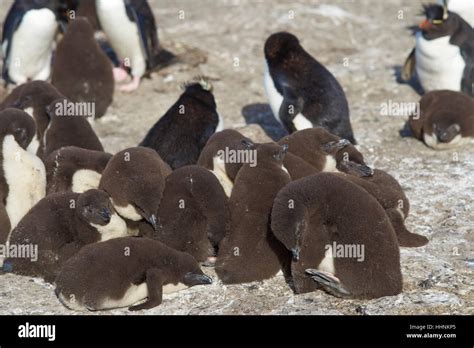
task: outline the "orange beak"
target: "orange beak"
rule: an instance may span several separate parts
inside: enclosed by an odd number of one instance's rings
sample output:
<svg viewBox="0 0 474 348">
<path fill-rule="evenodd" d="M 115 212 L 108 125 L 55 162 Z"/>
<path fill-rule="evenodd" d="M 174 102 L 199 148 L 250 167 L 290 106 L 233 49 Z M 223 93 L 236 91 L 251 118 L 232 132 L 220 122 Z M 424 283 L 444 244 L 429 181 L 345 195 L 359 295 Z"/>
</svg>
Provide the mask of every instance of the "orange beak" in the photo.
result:
<svg viewBox="0 0 474 348">
<path fill-rule="evenodd" d="M 425 19 L 420 25 L 419 27 L 424 30 L 426 29 L 430 29 L 432 26 L 431 22 L 427 19 Z"/>
</svg>

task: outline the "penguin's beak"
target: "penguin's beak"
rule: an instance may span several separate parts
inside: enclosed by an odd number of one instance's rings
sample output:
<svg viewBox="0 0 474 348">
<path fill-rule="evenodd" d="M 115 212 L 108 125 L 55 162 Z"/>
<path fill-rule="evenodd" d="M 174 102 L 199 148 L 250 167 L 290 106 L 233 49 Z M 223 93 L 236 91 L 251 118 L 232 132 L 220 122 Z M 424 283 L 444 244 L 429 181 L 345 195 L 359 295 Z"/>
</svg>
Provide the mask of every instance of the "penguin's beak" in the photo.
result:
<svg viewBox="0 0 474 348">
<path fill-rule="evenodd" d="M 109 221 L 110 223 L 111 217 L 111 213 L 109 209 L 107 208 L 103 208 L 99 213 L 100 215 L 108 225 Z"/>
<path fill-rule="evenodd" d="M 146 221 L 151 224 L 155 232 L 158 230 L 158 226 L 157 219 L 155 214 L 152 214 L 152 215 L 146 218 Z"/>
<path fill-rule="evenodd" d="M 212 284 L 212 278 L 204 274 L 197 274 L 192 272 L 188 272 L 185 276 L 184 278 L 187 284 L 190 284 L 191 286 L 196 285 Z"/>
<path fill-rule="evenodd" d="M 419 28 L 423 30 L 430 29 L 432 26 L 431 22 L 427 19 L 426 19 L 420 24 Z"/>
<path fill-rule="evenodd" d="M 323 145 L 324 150 L 329 153 L 333 152 L 334 150 L 338 151 L 346 147 L 347 146 L 351 145 L 351 143 L 349 140 L 345 139 L 342 139 L 336 142 L 337 141 L 334 141 L 330 142 Z"/>
<path fill-rule="evenodd" d="M 299 262 L 300 252 L 300 248 L 298 247 L 294 247 L 296 248 L 292 248 L 291 250 L 293 261 L 297 262 L 298 260 Z"/>
</svg>

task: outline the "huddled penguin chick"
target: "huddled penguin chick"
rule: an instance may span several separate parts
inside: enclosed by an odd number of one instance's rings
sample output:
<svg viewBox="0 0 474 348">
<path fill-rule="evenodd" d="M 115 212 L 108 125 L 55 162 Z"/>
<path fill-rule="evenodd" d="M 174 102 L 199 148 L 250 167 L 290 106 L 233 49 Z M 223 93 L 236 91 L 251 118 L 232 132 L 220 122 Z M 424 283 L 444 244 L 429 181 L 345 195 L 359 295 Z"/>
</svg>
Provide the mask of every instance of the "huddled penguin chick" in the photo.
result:
<svg viewBox="0 0 474 348">
<path fill-rule="evenodd" d="M 64 97 L 53 101 L 50 105 L 46 107 L 46 111 L 49 117 L 50 121 L 43 137 L 43 149 L 41 158 L 45 159 L 53 152 L 65 146 L 74 146 L 95 151 L 104 151 L 103 147 L 98 137 L 90 124 L 87 120 L 88 115 L 81 109 L 77 108 L 77 105 Z"/>
<path fill-rule="evenodd" d="M 158 34 L 154 17 L 151 8 L 146 0 L 97 0 L 96 5 L 97 15 L 101 26 L 114 50 L 117 54 L 122 63 L 123 67 L 131 68 L 132 82 L 121 86 L 120 91 L 129 92 L 136 90 L 140 83 L 141 78 L 149 71 L 155 68 L 159 65 L 168 63 L 173 58 L 172 54 L 161 48 L 158 39 Z M 124 69 L 118 68 L 114 72 L 117 82 L 122 81 L 128 76 Z"/>
<path fill-rule="evenodd" d="M 44 149 L 44 134 L 49 124 L 50 119 L 46 111 L 48 106 L 55 100 L 63 97 L 56 88 L 47 82 L 41 81 L 33 81 L 24 84 L 17 87 L 4 99 L 0 105 L 0 110 L 8 108 L 15 108 L 23 110 L 33 117 L 36 123 L 37 133 L 30 145 L 28 150 L 32 153 L 37 155 L 42 158 L 42 152 Z"/>
<path fill-rule="evenodd" d="M 30 153 L 26 150 L 35 135 L 36 130 L 34 120 L 27 114 L 21 110 L 13 109 L 6 109 L 0 112 L 0 157 L 1 161 L 0 166 L 0 244 L 4 244 L 8 240 L 10 232 L 30 209 L 45 196 L 46 180 L 45 168 L 43 162 L 36 156 Z M 0 259 L 0 266 L 2 262 Z"/>
<path fill-rule="evenodd" d="M 75 310 L 101 310 L 126 307 L 133 311 L 153 308 L 161 304 L 163 299 L 163 294 L 174 292 L 196 285 L 212 284 L 212 279 L 202 272 L 197 261 L 189 254 L 175 250 L 158 241 L 145 238 L 128 237 L 115 239 L 105 242 L 86 246 L 66 263 L 55 281 L 56 287 L 55 292 L 59 299 L 67 308 Z"/>
<path fill-rule="evenodd" d="M 397 237 L 399 245 L 403 247 L 419 247 L 427 244 L 429 240 L 425 237 L 411 232 L 405 227 L 405 221 L 408 216 L 410 207 L 409 201 L 398 181 L 385 171 L 375 169 L 373 175 L 369 177 L 360 177 L 343 173 L 337 173 L 343 178 L 361 187 L 374 197 L 384 209 L 391 222 Z"/>
<path fill-rule="evenodd" d="M 219 180 L 227 196 L 230 197 L 234 185 L 234 181 L 242 165 L 242 161 L 227 161 L 221 156 L 232 151 L 237 156 L 237 154 L 243 154 L 250 149 L 253 148 L 253 144 L 251 140 L 235 130 L 227 129 L 216 133 L 211 136 L 202 150 L 198 160 L 197 164 L 204 167 L 213 172 L 213 173 Z"/>
<path fill-rule="evenodd" d="M 58 27 L 54 10 L 54 2 L 49 0 L 16 0 L 13 4 L 8 13 L 3 26 L 2 51 L 4 60 L 3 67 L 2 76 L 6 83 L 20 84 L 25 83 L 30 80 L 46 80 L 50 77 L 52 55 L 55 35 Z"/>
<path fill-rule="evenodd" d="M 428 146 L 436 150 L 442 150 L 452 148 L 468 142 L 473 142 L 474 138 L 474 99 L 462 93 L 447 90 L 433 91 L 423 96 L 420 101 L 420 115 L 411 115 L 408 122 L 414 137 L 422 141 Z"/>
<path fill-rule="evenodd" d="M 265 89 L 274 115 L 285 127 L 289 133 L 315 126 L 323 127 L 332 133 L 346 139 L 355 144 L 353 133 L 349 117 L 349 107 L 343 89 L 335 78 L 327 69 L 304 50 L 296 36 L 286 32 L 280 32 L 272 35 L 267 39 L 264 50 L 266 62 L 265 83 Z"/>
<path fill-rule="evenodd" d="M 158 226 L 157 215 L 158 209 L 163 193 L 165 186 L 165 178 L 172 172 L 169 167 L 154 150 L 142 147 L 136 147 L 123 150 L 114 155 L 109 161 L 103 173 L 100 181 L 99 188 L 105 191 L 111 196 L 115 209 L 122 217 L 133 222 L 137 222 L 144 219 L 156 230 Z"/>
<path fill-rule="evenodd" d="M 228 199 L 217 178 L 208 170 L 202 167 L 195 166 L 186 166 L 176 170 L 166 178 L 164 192 L 158 212 L 159 226 L 154 238 L 177 250 L 189 253 L 198 261 L 211 265 L 215 258 L 218 245 L 227 233 L 230 223 L 230 215 L 228 205 Z"/>
<path fill-rule="evenodd" d="M 290 177 L 283 166 L 283 160 L 287 149 L 286 145 L 282 147 L 275 144 L 261 144 L 256 146 L 257 156 L 257 166 L 252 166 L 247 163 L 242 166 L 237 175 L 233 191 L 229 201 L 229 207 L 231 214 L 231 228 L 220 244 L 216 264 L 216 273 L 224 284 L 241 283 L 267 279 L 274 276 L 281 270 L 286 271 L 290 261 L 290 254 L 278 240 L 274 237 L 269 229 L 270 221 L 270 215 L 274 199 L 280 189 L 290 182 Z"/>
<path fill-rule="evenodd" d="M 97 189 L 99 185 L 102 173 L 112 156 L 111 154 L 100 151 L 89 150 L 73 146 L 67 146 L 59 149 L 53 152 L 47 157 L 45 161 L 47 185 L 46 186 L 46 191 L 48 195 L 53 193 L 70 191 L 78 193 L 82 193 L 90 189 Z"/>
<path fill-rule="evenodd" d="M 474 96 L 473 86 L 474 80 L 474 28 L 456 13 L 450 11 L 444 6 L 433 4 L 424 6 L 426 18 L 420 26 L 420 30 L 416 35 L 416 45 L 404 65 L 402 77 L 407 81 L 414 75 L 415 71 L 419 81 L 425 92 L 437 90 L 446 90 L 461 91 L 466 94 Z"/>
<path fill-rule="evenodd" d="M 321 288 L 336 296 L 368 299 L 399 294 L 402 290 L 402 276 L 400 266 L 399 248 L 394 230 L 385 212 L 376 199 L 360 187 L 331 173 L 320 173 L 290 183 L 279 192 L 274 203 L 271 220 L 271 228 L 275 236 L 293 255 L 291 271 L 295 293 L 305 293 Z"/>
<path fill-rule="evenodd" d="M 319 127 L 308 129 L 296 132 L 283 138 L 279 141 L 279 145 L 288 144 L 289 148 L 289 152 L 299 157 L 314 167 L 319 171 L 330 172 L 340 171 L 360 176 L 368 176 L 372 175 L 372 169 L 365 164 L 362 154 L 347 140 L 330 133 L 326 129 Z"/>
<path fill-rule="evenodd" d="M 93 28 L 85 17 L 73 19 L 67 27 L 67 31 L 63 38 L 58 45 L 56 50 L 52 75 L 52 84 L 65 96 L 73 102 L 80 102 L 89 103 L 94 106 L 94 117 L 98 118 L 104 115 L 107 109 L 113 100 L 114 86 L 114 80 L 112 67 L 108 58 L 95 40 Z"/>
<path fill-rule="evenodd" d="M 193 82 L 185 86 L 184 92 L 178 100 L 154 126 L 149 131 L 145 138 L 140 145 L 154 149 L 173 169 L 188 165 L 196 164 L 199 158 L 201 151 L 210 137 L 217 131 L 221 130 L 223 125 L 217 112 L 215 100 L 212 91 L 212 86 L 206 81 L 202 79 L 197 82 Z"/>
<path fill-rule="evenodd" d="M 10 237 L 9 244 L 19 246 L 37 246 L 37 259 L 15 258 L 9 258 L 4 261 L 15 274 L 38 277 L 42 277 L 49 282 L 53 281 L 64 263 L 85 245 L 119 237 L 127 236 L 127 228 L 125 223 L 114 210 L 110 198 L 105 192 L 97 190 L 90 190 L 82 194 L 69 192 L 54 194 L 46 197 L 33 207 L 12 232 Z"/>
</svg>

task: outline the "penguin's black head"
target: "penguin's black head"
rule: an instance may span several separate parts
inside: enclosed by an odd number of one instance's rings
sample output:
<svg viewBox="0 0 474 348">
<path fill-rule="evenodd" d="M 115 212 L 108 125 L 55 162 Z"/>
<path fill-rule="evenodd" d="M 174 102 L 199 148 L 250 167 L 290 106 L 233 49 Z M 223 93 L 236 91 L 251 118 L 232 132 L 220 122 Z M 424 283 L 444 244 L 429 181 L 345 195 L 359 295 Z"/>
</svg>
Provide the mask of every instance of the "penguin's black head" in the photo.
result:
<svg viewBox="0 0 474 348">
<path fill-rule="evenodd" d="M 263 144 L 258 144 L 256 147 L 256 164 L 258 166 L 261 164 L 266 165 L 264 164 L 274 165 L 278 167 L 283 167 L 283 161 L 288 150 L 288 146 L 289 145 L 285 144 L 281 146 L 277 144 L 271 143 L 267 143 Z M 251 151 L 255 151 L 255 150 L 248 150 Z"/>
<path fill-rule="evenodd" d="M 100 190 L 92 189 L 81 194 L 77 201 L 76 209 L 82 219 L 83 220 L 90 224 L 98 225 L 103 226 L 108 224 L 111 220 L 112 215 L 115 213 L 112 203 L 108 194 Z"/>
<path fill-rule="evenodd" d="M 421 29 L 425 38 L 429 40 L 434 39 L 445 36 L 452 35 L 456 31 L 463 20 L 456 13 L 448 12 L 447 7 L 439 5 L 433 4 L 428 5 L 424 5 L 424 14 L 426 18 L 420 25 L 420 29 Z"/>
<path fill-rule="evenodd" d="M 266 41 L 264 49 L 265 57 L 268 62 L 271 62 L 280 57 L 284 56 L 288 53 L 294 51 L 295 48 L 299 48 L 300 44 L 298 38 L 294 35 L 287 32 L 277 32 L 279 33 L 272 34 Z"/>
<path fill-rule="evenodd" d="M 78 41 L 81 38 L 89 38 L 94 39 L 94 30 L 92 26 L 89 22 L 86 17 L 78 17 L 75 19 L 70 21 L 68 25 L 66 34 L 73 40 L 74 40 L 76 36 Z"/>
<path fill-rule="evenodd" d="M 213 87 L 211 83 L 207 80 L 203 78 L 197 78 L 192 81 L 185 84 L 182 87 L 184 90 L 183 96 L 188 96 L 201 102 L 214 109 L 216 108 L 216 105 L 214 97 L 212 93 Z"/>
<path fill-rule="evenodd" d="M 57 89 L 53 86 L 47 82 L 43 81 L 32 81 L 17 87 L 12 92 L 7 98 L 6 100 L 12 107 L 20 109 L 34 108 L 39 107 L 44 107 L 49 104 L 55 99 L 61 96 Z"/>
<path fill-rule="evenodd" d="M 3 140 L 4 137 L 8 135 L 13 135 L 17 143 L 24 149 L 26 149 L 35 135 L 36 131 L 36 127 L 35 122 L 31 116 L 25 112 L 21 110 L 10 108 L 8 108 L 0 112 L 0 136 Z"/>
</svg>

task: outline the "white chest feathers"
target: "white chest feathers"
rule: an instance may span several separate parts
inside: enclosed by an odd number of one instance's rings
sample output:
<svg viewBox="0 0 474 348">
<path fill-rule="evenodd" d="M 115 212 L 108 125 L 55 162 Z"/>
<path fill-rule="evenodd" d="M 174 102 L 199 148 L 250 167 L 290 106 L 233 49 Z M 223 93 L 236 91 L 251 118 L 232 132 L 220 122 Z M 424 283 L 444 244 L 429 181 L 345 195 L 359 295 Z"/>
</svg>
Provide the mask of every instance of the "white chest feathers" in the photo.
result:
<svg viewBox="0 0 474 348">
<path fill-rule="evenodd" d="M 326 155 L 326 159 L 325 164 L 322 171 L 325 172 L 338 172 L 337 167 L 336 169 L 337 163 L 336 161 L 332 155 Z"/>
<path fill-rule="evenodd" d="M 461 55 L 460 48 L 449 43 L 450 36 L 447 36 L 432 40 L 426 40 L 420 31 L 416 37 L 416 72 L 419 80 L 425 92 L 445 89 L 457 91 L 461 91 L 461 82 L 465 66 L 465 62 Z"/>
<path fill-rule="evenodd" d="M 126 12 L 126 8 L 123 0 L 96 0 L 97 12 L 101 25 L 108 38 L 112 46 L 118 55 L 120 59 L 131 66 L 133 76 L 142 76 L 146 70 L 146 59 L 142 47 L 141 39 L 137 24 L 129 19 Z"/>
<path fill-rule="evenodd" d="M 3 169 L 9 192 L 6 201 L 6 210 L 11 222 L 12 229 L 16 226 L 23 216 L 41 199 L 46 195 L 46 176 L 44 164 L 38 157 L 26 151 L 19 146 L 12 135 L 7 135 L 3 141 Z"/>
<path fill-rule="evenodd" d="M 135 221 L 139 221 L 143 219 L 143 218 L 137 211 L 134 206 L 130 205 L 125 206 L 125 207 L 117 205 L 113 200 L 112 200 L 115 210 L 123 217 L 130 220 Z"/>
<path fill-rule="evenodd" d="M 225 163 L 219 156 L 215 156 L 213 159 L 213 171 L 211 171 L 217 178 L 219 181 L 227 197 L 230 197 L 234 185 L 230 178 L 228 176 L 225 167 Z"/>
<path fill-rule="evenodd" d="M 73 174 L 72 181 L 72 191 L 78 193 L 82 193 L 91 189 L 98 189 L 101 177 L 101 174 L 95 171 L 86 169 L 80 169 Z"/>
<path fill-rule="evenodd" d="M 38 80 L 47 80 L 50 73 L 50 68 L 54 39 L 58 25 L 56 21 L 55 14 L 49 9 L 29 10 L 24 16 L 20 25 L 13 35 L 12 38 L 9 60 L 9 74 L 11 79 L 18 84 L 26 82 L 27 79 Z"/>
<path fill-rule="evenodd" d="M 115 238 L 123 237 L 127 236 L 127 226 L 125 222 L 118 214 L 114 213 L 111 217 L 110 222 L 106 225 L 102 225 L 90 224 L 100 233 L 101 237 L 100 241 L 104 241 Z"/>
</svg>

